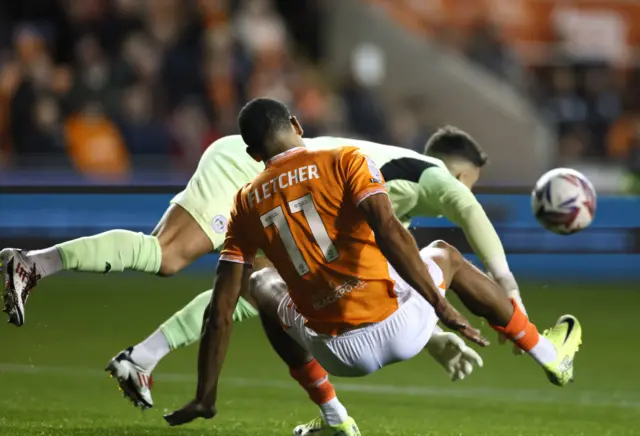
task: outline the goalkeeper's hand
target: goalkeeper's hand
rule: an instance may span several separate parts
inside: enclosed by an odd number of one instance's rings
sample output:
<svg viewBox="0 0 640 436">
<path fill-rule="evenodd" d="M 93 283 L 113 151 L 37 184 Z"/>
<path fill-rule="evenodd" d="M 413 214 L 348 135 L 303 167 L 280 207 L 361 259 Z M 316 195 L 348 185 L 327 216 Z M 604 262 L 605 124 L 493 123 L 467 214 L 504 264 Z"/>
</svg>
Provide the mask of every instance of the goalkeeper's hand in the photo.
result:
<svg viewBox="0 0 640 436">
<path fill-rule="evenodd" d="M 483 367 L 483 361 L 479 354 L 465 344 L 463 340 L 454 333 L 446 332 L 434 332 L 429 341 L 426 347 L 429 353 L 447 372 L 452 381 L 462 380 L 470 375 L 474 371 L 474 366 Z"/>
</svg>

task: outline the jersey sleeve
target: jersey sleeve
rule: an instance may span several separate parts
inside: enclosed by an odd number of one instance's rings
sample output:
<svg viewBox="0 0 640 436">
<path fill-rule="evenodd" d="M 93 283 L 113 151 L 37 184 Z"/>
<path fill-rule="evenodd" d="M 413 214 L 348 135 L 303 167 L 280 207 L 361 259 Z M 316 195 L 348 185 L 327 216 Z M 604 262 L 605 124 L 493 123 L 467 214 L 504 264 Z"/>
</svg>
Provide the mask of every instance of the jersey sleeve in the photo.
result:
<svg viewBox="0 0 640 436">
<path fill-rule="evenodd" d="M 253 263 L 259 247 L 255 243 L 255 238 L 251 237 L 250 227 L 247 223 L 249 217 L 247 209 L 243 200 L 242 188 L 236 195 L 233 209 L 232 209 L 223 248 L 221 254 L 220 260 L 253 265 Z"/>
<path fill-rule="evenodd" d="M 430 208 L 437 210 L 448 219 L 463 229 L 467 240 L 473 250 L 479 257 L 486 268 L 506 292 L 517 290 L 517 284 L 509 268 L 503 246 L 496 231 L 479 202 L 471 191 L 444 169 L 434 167 L 425 170 L 419 181 L 420 186 L 423 191 L 422 198 L 428 199 Z"/>
<path fill-rule="evenodd" d="M 365 199 L 372 195 L 381 194 L 387 194 L 382 174 L 373 160 L 359 151 L 357 148 L 347 148 L 341 153 L 339 162 L 345 182 L 345 189 L 356 206 L 357 206 Z"/>
</svg>

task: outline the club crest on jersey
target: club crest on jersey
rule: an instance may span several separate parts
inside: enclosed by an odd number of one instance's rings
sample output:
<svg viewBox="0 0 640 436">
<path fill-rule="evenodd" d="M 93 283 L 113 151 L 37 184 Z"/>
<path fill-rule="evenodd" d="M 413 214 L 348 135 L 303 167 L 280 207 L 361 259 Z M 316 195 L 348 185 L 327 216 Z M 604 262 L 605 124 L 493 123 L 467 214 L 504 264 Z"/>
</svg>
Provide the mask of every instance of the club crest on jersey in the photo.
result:
<svg viewBox="0 0 640 436">
<path fill-rule="evenodd" d="M 222 215 L 217 215 L 213 218 L 212 223 L 212 227 L 215 233 L 225 233 L 227 228 L 228 220 Z"/>
<path fill-rule="evenodd" d="M 371 183 L 382 183 L 382 176 L 380 171 L 375 163 L 371 158 L 367 157 L 365 157 L 367 161 L 368 168 L 371 175 L 372 176 L 370 180 Z"/>
</svg>

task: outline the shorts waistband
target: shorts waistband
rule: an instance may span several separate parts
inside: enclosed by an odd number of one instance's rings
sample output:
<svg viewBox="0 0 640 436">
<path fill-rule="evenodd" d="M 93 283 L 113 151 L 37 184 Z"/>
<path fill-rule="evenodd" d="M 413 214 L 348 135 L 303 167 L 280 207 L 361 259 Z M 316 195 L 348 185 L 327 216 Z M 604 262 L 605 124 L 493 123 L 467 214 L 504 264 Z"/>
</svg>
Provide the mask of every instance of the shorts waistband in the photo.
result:
<svg viewBox="0 0 640 436">
<path fill-rule="evenodd" d="M 370 332 L 382 327 L 393 320 L 401 311 L 405 303 L 412 297 L 411 292 L 407 292 L 406 295 L 398 296 L 398 308 L 382 321 L 358 326 L 341 333 L 336 336 L 322 335 L 320 336 L 325 336 L 332 337 L 336 339 L 356 336 Z M 421 298 L 419 295 L 413 295 L 414 299 L 416 297 Z"/>
</svg>

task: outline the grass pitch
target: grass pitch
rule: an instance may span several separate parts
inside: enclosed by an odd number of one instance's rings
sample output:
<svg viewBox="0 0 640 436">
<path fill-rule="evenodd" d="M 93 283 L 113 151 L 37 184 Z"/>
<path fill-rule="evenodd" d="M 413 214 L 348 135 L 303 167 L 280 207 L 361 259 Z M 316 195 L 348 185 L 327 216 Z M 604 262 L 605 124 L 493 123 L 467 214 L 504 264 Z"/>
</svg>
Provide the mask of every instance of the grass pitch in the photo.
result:
<svg viewBox="0 0 640 436">
<path fill-rule="evenodd" d="M 28 302 L 25 327 L 0 326 L 0 435 L 4 436 L 201 435 L 241 436 L 290 435 L 293 427 L 316 416 L 317 411 L 270 349 L 256 319 L 235 326 L 231 349 L 223 373 L 217 418 L 169 429 L 161 415 L 185 404 L 194 395 L 197 346 L 175 352 L 156 368 L 154 393 L 155 409 L 142 413 L 125 401 L 102 370 L 111 357 L 123 348 L 138 342 L 200 291 L 210 287 L 210 277 L 184 276 L 168 279 L 150 278 L 137 275 L 107 276 L 70 275 L 44 280 Z M 576 362 L 576 383 L 563 389 L 552 386 L 529 357 L 512 357 L 509 347 L 494 344 L 481 352 L 486 365 L 467 380 L 451 384 L 442 369 L 426 355 L 389 367 L 371 376 L 356 380 L 333 378 L 339 397 L 356 419 L 364 435 L 574 436 L 640 435 L 640 355 L 637 338 L 640 295 L 636 286 L 570 286 L 525 286 L 522 293 L 532 318 L 541 329 L 553 323 L 560 314 L 571 312 L 581 320 L 584 331 L 584 342 Z M 495 339 L 495 333 L 482 326 L 489 339 Z"/>
</svg>

